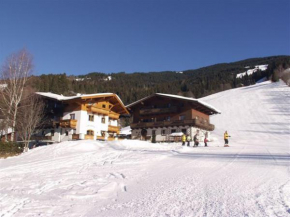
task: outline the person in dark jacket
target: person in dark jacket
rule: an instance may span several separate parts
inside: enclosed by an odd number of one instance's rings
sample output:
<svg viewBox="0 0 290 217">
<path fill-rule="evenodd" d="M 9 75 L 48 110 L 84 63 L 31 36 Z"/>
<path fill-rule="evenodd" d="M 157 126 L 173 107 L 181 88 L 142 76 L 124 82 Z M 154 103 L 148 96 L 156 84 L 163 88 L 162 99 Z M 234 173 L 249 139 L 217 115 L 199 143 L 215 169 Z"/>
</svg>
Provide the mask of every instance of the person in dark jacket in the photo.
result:
<svg viewBox="0 0 290 217">
<path fill-rule="evenodd" d="M 194 139 L 194 145 L 196 148 L 199 144 L 199 141 L 197 137 L 199 135 L 195 134 Z"/>
</svg>

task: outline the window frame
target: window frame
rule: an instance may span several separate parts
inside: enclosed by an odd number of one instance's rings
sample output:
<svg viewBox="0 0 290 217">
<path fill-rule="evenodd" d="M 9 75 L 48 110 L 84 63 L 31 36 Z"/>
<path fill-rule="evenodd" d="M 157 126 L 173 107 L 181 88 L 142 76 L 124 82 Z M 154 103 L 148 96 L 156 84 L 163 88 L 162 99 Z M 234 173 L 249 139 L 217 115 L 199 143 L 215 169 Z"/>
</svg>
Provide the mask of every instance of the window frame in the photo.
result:
<svg viewBox="0 0 290 217">
<path fill-rule="evenodd" d="M 182 120 L 180 121 L 185 120 L 185 115 L 179 115 L 179 120 Z"/>
<path fill-rule="evenodd" d="M 76 120 L 75 117 L 75 113 L 71 113 L 73 114 L 70 114 L 70 119 L 72 120 Z"/>
<path fill-rule="evenodd" d="M 88 118 L 89 117 L 88 121 L 93 122 L 94 122 L 94 115 L 92 114 L 88 114 Z"/>
<path fill-rule="evenodd" d="M 102 116 L 101 123 L 106 124 L 106 120 L 104 116 L 103 118 Z"/>
</svg>

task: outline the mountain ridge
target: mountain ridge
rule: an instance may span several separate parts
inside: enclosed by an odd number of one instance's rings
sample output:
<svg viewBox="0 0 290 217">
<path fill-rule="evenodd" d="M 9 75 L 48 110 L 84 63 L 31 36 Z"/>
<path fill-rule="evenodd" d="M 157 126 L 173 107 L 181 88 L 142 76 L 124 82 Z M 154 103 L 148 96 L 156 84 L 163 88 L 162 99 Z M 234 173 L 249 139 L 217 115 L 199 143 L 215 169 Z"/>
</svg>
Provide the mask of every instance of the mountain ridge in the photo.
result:
<svg viewBox="0 0 290 217">
<path fill-rule="evenodd" d="M 196 69 L 183 70 L 181 74 L 176 71 L 142 72 L 127 73 L 123 72 L 107 74 L 99 72 L 92 72 L 87 74 L 76 76 L 67 76 L 65 73 L 61 74 L 45 74 L 38 76 L 34 76 L 31 80 L 30 84 L 35 90 L 43 92 L 50 92 L 67 95 L 74 95 L 78 93 L 88 94 L 95 93 L 112 92 L 118 94 L 125 104 L 131 103 L 139 99 L 157 92 L 169 94 L 175 94 L 190 97 L 200 98 L 214 93 L 233 88 L 250 85 L 255 83 L 262 78 L 269 80 L 277 69 L 286 69 L 290 67 L 290 56 L 281 55 L 279 56 L 273 56 L 258 58 L 251 58 L 230 63 L 221 63 Z M 246 71 L 245 66 L 253 67 L 267 63 L 268 67 L 264 72 L 259 70 L 251 75 L 247 75 L 240 78 L 236 78 L 237 74 L 242 73 Z"/>
</svg>

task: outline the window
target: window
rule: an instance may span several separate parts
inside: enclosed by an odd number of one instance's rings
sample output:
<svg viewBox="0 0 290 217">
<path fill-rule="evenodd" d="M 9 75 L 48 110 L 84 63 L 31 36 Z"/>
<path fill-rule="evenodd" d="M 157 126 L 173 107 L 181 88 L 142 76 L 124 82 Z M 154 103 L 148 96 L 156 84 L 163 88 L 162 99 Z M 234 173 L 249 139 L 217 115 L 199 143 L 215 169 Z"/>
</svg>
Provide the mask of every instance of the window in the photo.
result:
<svg viewBox="0 0 290 217">
<path fill-rule="evenodd" d="M 106 108 L 106 105 L 104 104 L 103 103 L 102 108 Z"/>
<path fill-rule="evenodd" d="M 106 117 L 102 117 L 102 118 L 101 122 L 104 123 L 106 123 L 105 118 Z"/>
<path fill-rule="evenodd" d="M 175 133 L 176 131 L 176 129 L 172 129 L 171 132 L 171 133 Z"/>
<path fill-rule="evenodd" d="M 94 121 L 94 115 L 89 115 L 89 121 Z"/>
<path fill-rule="evenodd" d="M 105 133 L 107 133 L 105 131 L 101 131 L 102 138 L 103 137 L 105 137 Z"/>
<path fill-rule="evenodd" d="M 75 114 L 70 114 L 70 118 L 71 120 L 75 120 Z"/>
<path fill-rule="evenodd" d="M 166 130 L 164 128 L 161 132 L 162 135 L 166 135 Z"/>
<path fill-rule="evenodd" d="M 67 137 L 69 133 L 69 132 L 66 130 L 65 133 Z"/>
<path fill-rule="evenodd" d="M 93 136 L 94 135 L 94 131 L 92 130 L 87 130 L 87 135 L 92 135 Z"/>
<path fill-rule="evenodd" d="M 53 130 L 51 130 L 51 136 L 54 136 L 55 131 Z"/>
<path fill-rule="evenodd" d="M 185 120 L 185 115 L 180 115 L 179 118 L 179 120 Z"/>
</svg>

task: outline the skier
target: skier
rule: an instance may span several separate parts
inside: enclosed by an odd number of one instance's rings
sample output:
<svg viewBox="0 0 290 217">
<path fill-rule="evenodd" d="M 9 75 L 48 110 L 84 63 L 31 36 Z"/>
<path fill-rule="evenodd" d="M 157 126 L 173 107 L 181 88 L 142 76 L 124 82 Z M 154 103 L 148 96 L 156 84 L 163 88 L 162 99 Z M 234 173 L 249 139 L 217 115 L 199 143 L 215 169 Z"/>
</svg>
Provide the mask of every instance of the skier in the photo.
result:
<svg viewBox="0 0 290 217">
<path fill-rule="evenodd" d="M 225 142 L 224 147 L 229 147 L 228 142 L 228 138 L 232 136 L 229 136 L 227 132 L 228 131 L 225 131 L 224 136 L 224 138 Z"/>
<path fill-rule="evenodd" d="M 199 145 L 199 141 L 197 137 L 197 135 L 198 137 L 197 132 L 194 137 L 194 147 L 197 147 Z"/>
<path fill-rule="evenodd" d="M 204 139 L 205 148 L 206 146 L 207 148 L 207 144 L 208 140 L 206 136 Z"/>
<path fill-rule="evenodd" d="M 190 145 L 191 138 L 189 134 L 188 133 L 186 138 L 187 140 L 187 146 L 191 146 Z"/>
<path fill-rule="evenodd" d="M 184 146 L 186 141 L 186 135 L 184 133 L 182 136 L 182 146 Z"/>
</svg>

